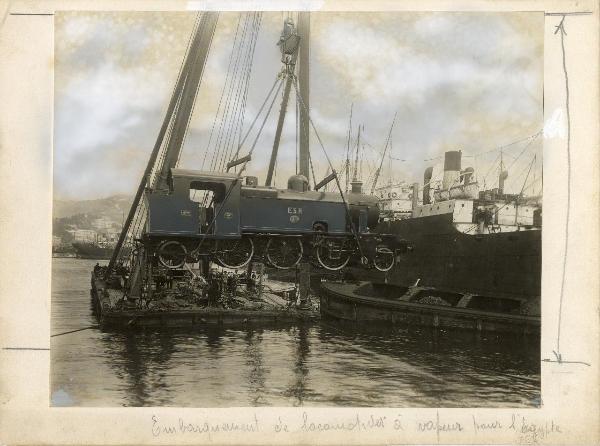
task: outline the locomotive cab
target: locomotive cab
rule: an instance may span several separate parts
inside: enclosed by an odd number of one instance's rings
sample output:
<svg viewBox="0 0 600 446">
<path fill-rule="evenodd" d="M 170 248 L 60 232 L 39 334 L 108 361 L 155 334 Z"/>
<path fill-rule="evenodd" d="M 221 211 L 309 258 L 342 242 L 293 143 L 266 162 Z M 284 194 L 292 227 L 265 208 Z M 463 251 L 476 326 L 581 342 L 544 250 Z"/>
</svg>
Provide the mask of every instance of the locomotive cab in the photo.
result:
<svg viewBox="0 0 600 446">
<path fill-rule="evenodd" d="M 203 235 L 210 238 L 215 237 L 240 237 L 240 223 L 239 206 L 241 185 L 237 175 L 214 172 L 208 172 L 180 169 L 171 169 L 168 180 L 169 188 L 168 194 L 157 192 L 149 192 L 146 196 L 148 210 L 147 231 L 148 235 L 165 235 L 191 237 Z"/>
</svg>

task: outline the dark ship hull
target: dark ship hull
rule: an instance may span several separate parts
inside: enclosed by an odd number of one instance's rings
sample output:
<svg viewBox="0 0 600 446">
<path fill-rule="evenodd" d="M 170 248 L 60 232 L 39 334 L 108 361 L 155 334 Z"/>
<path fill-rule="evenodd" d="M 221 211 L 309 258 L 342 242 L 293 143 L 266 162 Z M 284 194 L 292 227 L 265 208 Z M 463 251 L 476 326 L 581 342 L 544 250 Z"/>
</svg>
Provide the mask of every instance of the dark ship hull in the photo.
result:
<svg viewBox="0 0 600 446">
<path fill-rule="evenodd" d="M 96 244 L 90 243 L 82 243 L 76 242 L 72 244 L 76 252 L 76 257 L 86 259 L 109 260 L 113 252 L 114 247 L 103 247 Z"/>
<path fill-rule="evenodd" d="M 525 229 L 517 231 L 486 234 L 466 234 L 456 229 L 452 220 L 452 214 L 443 214 L 381 223 L 378 229 L 383 232 L 396 234 L 409 242 L 412 248 L 397 258 L 397 262 L 392 270 L 386 273 L 372 272 L 369 278 L 374 284 L 385 284 L 400 287 L 410 287 L 417 284 L 421 287 L 430 287 L 443 292 L 476 295 L 480 302 L 485 302 L 489 306 L 502 306 L 507 304 L 506 300 L 518 302 L 527 309 L 529 314 L 539 314 L 539 301 L 541 293 L 541 229 Z"/>
</svg>

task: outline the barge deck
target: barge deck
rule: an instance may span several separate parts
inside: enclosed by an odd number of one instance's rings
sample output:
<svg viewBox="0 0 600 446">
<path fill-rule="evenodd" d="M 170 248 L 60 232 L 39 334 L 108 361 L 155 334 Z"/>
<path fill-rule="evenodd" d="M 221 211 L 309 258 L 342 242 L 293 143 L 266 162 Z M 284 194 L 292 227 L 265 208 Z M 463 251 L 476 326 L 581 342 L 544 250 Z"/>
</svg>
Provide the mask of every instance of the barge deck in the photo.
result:
<svg viewBox="0 0 600 446">
<path fill-rule="evenodd" d="M 318 306 L 314 306 L 304 309 L 297 308 L 294 302 L 272 292 L 263 292 L 259 299 L 247 299 L 240 296 L 236 297 L 236 308 L 225 308 L 217 306 L 201 305 L 189 299 L 170 298 L 153 302 L 145 308 L 125 303 L 122 291 L 108 287 L 103 279 L 92 275 L 91 286 L 91 295 L 94 309 L 101 328 L 180 328 L 200 327 L 208 325 L 245 325 L 281 323 L 290 323 L 314 320 L 319 318 Z"/>
</svg>

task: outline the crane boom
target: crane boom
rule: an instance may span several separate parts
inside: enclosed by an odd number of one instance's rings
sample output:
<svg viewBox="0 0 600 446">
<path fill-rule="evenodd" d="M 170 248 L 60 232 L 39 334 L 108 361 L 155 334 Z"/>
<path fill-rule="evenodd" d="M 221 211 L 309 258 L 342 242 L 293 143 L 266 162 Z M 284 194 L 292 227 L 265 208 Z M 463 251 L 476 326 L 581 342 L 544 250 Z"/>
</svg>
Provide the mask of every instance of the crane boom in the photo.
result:
<svg viewBox="0 0 600 446">
<path fill-rule="evenodd" d="M 145 189 L 148 185 L 153 171 L 158 170 L 157 160 L 160 150 L 163 145 L 168 128 L 172 125 L 172 130 L 165 153 L 163 164 L 156 176 L 153 187 L 161 187 L 166 181 L 168 170 L 173 167 L 179 157 L 185 129 L 180 126 L 182 121 L 187 125 L 196 91 L 201 78 L 205 62 L 219 14 L 215 12 L 204 12 L 193 37 L 171 98 L 161 127 L 143 175 L 138 186 L 135 196 L 106 271 L 107 277 L 113 271 L 134 218 L 138 210 Z M 190 101 L 190 94 L 192 104 L 188 105 Z"/>
</svg>

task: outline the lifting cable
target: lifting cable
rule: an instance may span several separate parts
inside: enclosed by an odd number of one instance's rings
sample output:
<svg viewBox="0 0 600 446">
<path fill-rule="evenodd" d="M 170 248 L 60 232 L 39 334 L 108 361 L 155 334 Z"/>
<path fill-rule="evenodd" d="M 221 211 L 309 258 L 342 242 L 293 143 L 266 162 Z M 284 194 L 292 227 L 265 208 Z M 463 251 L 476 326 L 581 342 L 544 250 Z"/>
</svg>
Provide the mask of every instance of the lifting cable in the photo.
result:
<svg viewBox="0 0 600 446">
<path fill-rule="evenodd" d="M 226 137 L 224 154 L 219 161 L 217 170 L 223 170 L 235 144 L 236 136 L 238 140 L 241 132 L 241 128 L 245 111 L 249 83 L 253 65 L 252 63 L 259 29 L 260 17 L 254 13 L 252 20 L 253 22 L 249 41 L 245 46 L 247 45 L 244 63 L 242 70 L 242 79 L 238 84 L 236 89 L 234 110 L 232 116 L 229 130 Z"/>
<path fill-rule="evenodd" d="M 232 73 L 232 65 L 236 51 L 236 45 L 238 41 L 238 38 L 241 22 L 242 13 L 240 13 L 238 20 L 234 38 L 226 72 L 226 76 L 215 115 L 205 150 L 204 156 L 201 165 L 201 169 L 203 169 L 205 164 L 207 155 L 210 151 L 210 145 L 213 140 L 214 132 L 219 116 L 227 88 L 229 84 L 229 80 Z M 221 119 L 220 123 L 220 127 L 222 126 L 223 122 Z"/>
<path fill-rule="evenodd" d="M 245 142 L 263 110 L 275 88 L 280 81 L 280 86 L 275 95 L 273 102 L 277 97 L 277 95 L 281 86 L 281 79 L 277 76 L 270 90 L 258 111 L 255 117 L 243 138 L 239 144 L 235 154 L 233 158 L 234 160 L 238 158 L 241 148 Z"/>
<path fill-rule="evenodd" d="M 241 131 L 240 125 L 243 123 L 243 118 L 245 110 L 246 96 L 248 90 L 255 45 L 257 40 L 260 16 L 255 13 L 247 16 L 244 31 L 238 51 L 237 59 L 239 60 L 242 55 L 243 50 L 245 50 L 241 64 L 236 63 L 235 70 L 235 76 L 238 78 L 237 85 L 231 84 L 227 107 L 231 109 L 231 114 L 227 113 L 225 119 L 228 123 L 228 127 L 224 136 L 221 136 L 222 146 L 218 150 L 219 156 L 214 159 L 211 170 L 223 170 L 235 144 L 236 135 Z M 252 20 L 249 40 L 248 38 L 246 42 L 246 29 Z M 233 107 L 230 106 L 232 95 L 234 98 L 233 103 Z M 237 75 L 238 70 L 241 74 Z"/>
<path fill-rule="evenodd" d="M 232 51 L 232 55 L 235 55 L 233 69 L 229 84 L 223 87 L 228 90 L 223 116 L 220 122 L 219 131 L 210 165 L 210 170 L 215 171 L 220 163 L 222 158 L 224 157 L 232 126 L 239 100 L 239 96 L 234 95 L 234 91 L 238 92 L 240 83 L 239 78 L 239 74 L 241 63 L 242 52 L 248 28 L 248 15 L 245 15 L 245 19 L 241 36 L 237 47 Z"/>
<path fill-rule="evenodd" d="M 340 184 L 338 176 L 333 166 L 317 130 L 304 102 L 299 92 L 296 76 L 293 79 L 293 85 L 300 103 L 304 111 L 307 115 L 309 122 L 322 149 L 330 168 L 335 175 L 334 176 L 341 198 L 345 208 L 347 218 L 350 224 L 351 231 L 356 241 L 361 257 L 361 262 L 365 257 L 364 252 L 361 245 L 359 237 L 351 217 L 349 207 Z"/>
<path fill-rule="evenodd" d="M 236 178 L 232 182 L 228 189 L 222 202 L 199 242 L 198 246 L 189 253 L 193 255 L 197 254 L 202 246 L 210 230 L 223 210 L 232 192 L 234 187 L 241 178 L 253 152 L 255 150 L 258 140 L 270 114 L 283 84 L 283 79 L 279 79 L 279 85 L 267 112 L 250 149 L 247 158 L 240 169 Z M 252 127 L 246 132 L 249 134 Z M 270 91 L 268 96 L 272 95 Z"/>
<path fill-rule="evenodd" d="M 145 181 L 152 185 L 154 179 L 157 171 L 162 164 L 165 154 L 166 141 L 170 138 L 174 120 L 170 119 L 164 132 L 160 147 L 156 148 L 158 161 L 155 161 L 153 166 L 147 168 Z M 131 245 L 131 240 L 139 229 L 140 209 L 144 202 L 140 201 L 137 206 L 134 214 L 132 220 L 134 224 L 129 226 L 120 246 L 119 251 L 116 255 L 115 259 L 124 259 L 123 248 L 126 241 Z M 191 33 L 188 42 L 179 70 L 177 78 L 179 84 L 185 64 L 190 52 L 193 41 L 198 32 L 198 28 L 201 24 L 205 14 L 198 13 Z M 171 116 L 175 113 L 179 105 L 180 99 L 179 97 L 177 103 L 173 105 L 173 109 L 171 112 Z M 177 91 L 177 84 L 173 88 L 171 98 Z"/>
<path fill-rule="evenodd" d="M 197 101 L 196 101 L 200 87 L 204 74 L 204 70 L 202 68 L 200 77 L 198 80 L 195 91 L 192 103 L 192 107 L 187 120 L 185 128 L 183 137 L 181 143 L 181 149 L 179 150 L 178 157 L 175 164 L 177 166 L 179 163 L 180 158 L 183 151 L 182 148 L 184 147 L 187 136 L 189 130 L 191 119 L 193 115 Z M 216 31 L 216 25 L 212 30 L 208 43 L 207 48 L 211 48 L 214 35 Z M 203 68 L 206 64 L 208 59 L 208 54 L 207 57 L 203 59 L 204 64 Z"/>
<path fill-rule="evenodd" d="M 149 184 L 153 186 L 156 179 L 156 176 L 161 169 L 166 155 L 166 148 L 169 144 L 165 143 L 170 140 L 174 123 L 174 119 L 170 119 L 166 135 L 162 143 L 160 153 L 158 160 L 153 167 L 149 180 Z M 197 33 L 197 31 L 200 25 L 203 14 L 197 12 L 196 16 L 196 20 L 192 29 L 184 55 L 181 62 L 179 72 L 177 78 L 178 80 L 180 78 L 187 59 L 188 59 L 192 43 Z M 180 96 L 173 110 L 172 116 L 176 116 L 181 100 Z M 172 92 L 171 97 L 175 94 L 175 90 L 177 86 L 177 82 L 176 81 Z"/>
</svg>

